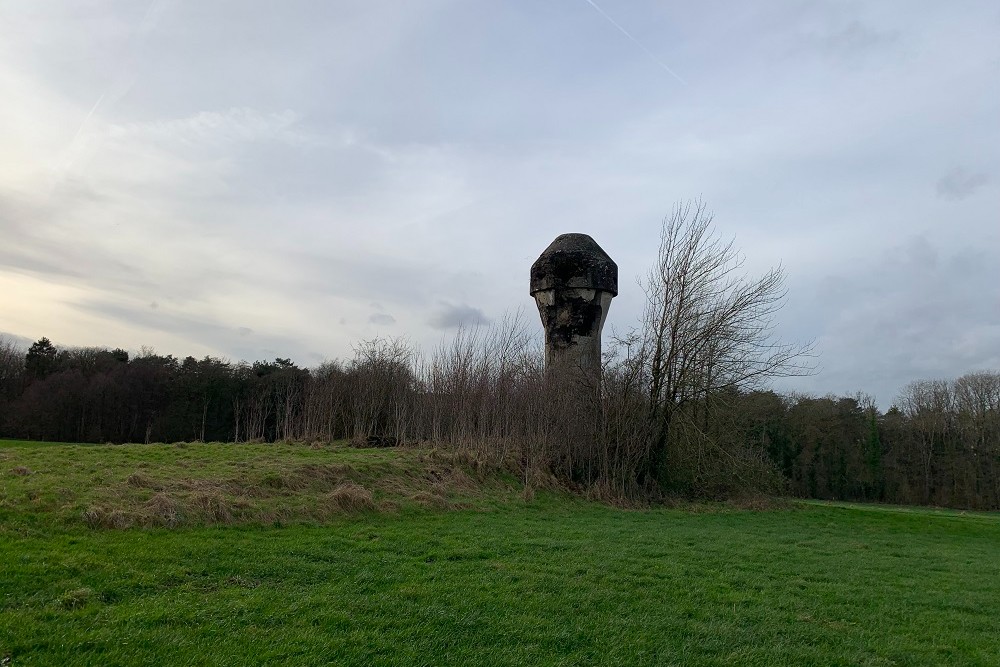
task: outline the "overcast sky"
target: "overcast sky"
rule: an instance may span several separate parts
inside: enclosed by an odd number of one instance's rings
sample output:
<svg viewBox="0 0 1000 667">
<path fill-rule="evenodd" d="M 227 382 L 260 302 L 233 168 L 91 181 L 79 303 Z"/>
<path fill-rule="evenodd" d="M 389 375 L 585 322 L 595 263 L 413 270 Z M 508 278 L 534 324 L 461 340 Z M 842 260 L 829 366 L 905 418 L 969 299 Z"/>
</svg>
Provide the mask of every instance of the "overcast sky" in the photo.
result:
<svg viewBox="0 0 1000 667">
<path fill-rule="evenodd" d="M 588 232 L 619 263 L 621 288 L 605 330 L 633 327 L 643 302 L 636 280 L 654 261 L 660 223 L 676 202 L 701 196 L 714 212 L 720 233 L 735 237 L 752 273 L 782 263 L 789 291 L 779 330 L 789 341 L 815 339 L 820 372 L 780 386 L 814 393 L 868 391 L 886 407 L 906 382 L 1000 368 L 1000 6 L 994 1 L 892 1 L 648 2 L 617 0 L 198 1 L 4 0 L 0 4 L 0 331 L 34 340 L 44 335 L 63 345 L 151 346 L 161 353 L 253 360 L 288 355 L 304 366 L 351 354 L 351 343 L 377 335 L 405 336 L 427 348 L 461 323 L 487 322 L 519 308 L 538 321 L 526 287 L 530 263 L 560 232 Z"/>
</svg>

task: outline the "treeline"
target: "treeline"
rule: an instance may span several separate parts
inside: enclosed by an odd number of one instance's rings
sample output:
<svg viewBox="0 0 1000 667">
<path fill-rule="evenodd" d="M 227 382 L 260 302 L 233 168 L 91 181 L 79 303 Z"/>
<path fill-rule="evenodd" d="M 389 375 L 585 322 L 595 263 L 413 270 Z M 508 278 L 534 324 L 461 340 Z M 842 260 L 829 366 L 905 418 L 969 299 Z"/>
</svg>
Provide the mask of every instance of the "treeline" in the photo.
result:
<svg viewBox="0 0 1000 667">
<path fill-rule="evenodd" d="M 725 401 L 727 418 L 710 425 L 712 438 L 724 440 L 726 431 L 739 434 L 748 448 L 756 441 L 780 473 L 787 490 L 798 497 L 886 502 L 900 504 L 924 504 L 963 508 L 1000 509 L 1000 372 L 977 372 L 952 380 L 916 381 L 904 388 L 889 411 L 882 413 L 867 395 L 818 397 L 798 395 L 782 396 L 768 390 L 742 394 Z"/>
<path fill-rule="evenodd" d="M 541 355 L 536 354 L 518 320 L 481 332 L 461 333 L 450 347 L 443 347 L 427 360 L 402 340 L 378 339 L 359 343 L 351 360 L 326 362 L 313 369 L 303 369 L 288 359 L 236 363 L 212 357 L 180 359 L 147 351 L 132 355 L 122 349 L 86 348 L 58 349 L 45 337 L 24 351 L 9 341 L 0 340 L 0 435 L 26 439 L 98 443 L 200 441 L 348 440 L 382 446 L 419 441 L 458 442 L 479 435 L 505 439 L 520 427 L 510 422 L 510 401 L 524 399 L 526 387 L 537 388 L 542 375 Z"/>
<path fill-rule="evenodd" d="M 513 466 L 527 476 L 549 475 L 597 493 L 622 497 L 650 492 L 641 481 L 655 431 L 649 419 L 649 380 L 627 346 L 616 346 L 607 356 L 601 387 L 583 387 L 584 400 L 545 377 L 540 349 L 516 318 L 489 329 L 462 332 L 426 356 L 401 341 L 379 339 L 358 344 L 353 358 L 304 369 L 286 359 L 248 363 L 93 348 L 58 350 L 45 338 L 25 350 L 0 340 L 0 435 L 16 438 L 81 442 L 348 440 L 371 447 L 419 443 L 464 450 Z M 767 390 L 722 389 L 682 402 L 673 414 L 660 489 L 687 496 L 716 498 L 751 492 L 789 493 L 802 497 L 1000 509 L 1000 373 L 975 373 L 950 381 L 919 381 L 903 389 L 894 407 L 884 414 L 864 395 L 835 397 L 787 396 Z"/>
</svg>

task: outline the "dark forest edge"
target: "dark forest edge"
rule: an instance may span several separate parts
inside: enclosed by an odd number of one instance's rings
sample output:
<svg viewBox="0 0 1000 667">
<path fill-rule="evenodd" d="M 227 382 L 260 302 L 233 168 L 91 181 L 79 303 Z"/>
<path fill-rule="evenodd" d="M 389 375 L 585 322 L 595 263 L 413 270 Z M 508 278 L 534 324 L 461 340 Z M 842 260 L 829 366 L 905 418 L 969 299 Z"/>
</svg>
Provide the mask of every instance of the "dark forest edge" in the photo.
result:
<svg viewBox="0 0 1000 667">
<path fill-rule="evenodd" d="M 594 399 L 600 418 L 583 433 L 559 391 L 545 380 L 540 349 L 516 317 L 488 329 L 462 332 L 427 356 L 399 340 L 376 339 L 358 344 L 353 358 L 304 369 L 284 358 L 247 364 L 208 357 L 201 359 L 96 348 L 59 349 L 43 338 L 26 350 L 0 338 L 0 437 L 49 441 L 100 443 L 200 441 L 247 442 L 347 440 L 365 446 L 429 444 L 507 466 L 527 480 L 559 479 L 593 495 L 616 499 L 661 496 L 714 499 L 761 493 L 820 499 L 930 505 L 975 509 L 1000 509 L 1000 372 L 972 373 L 951 381 L 917 381 L 904 388 L 893 407 L 883 414 L 870 397 L 782 395 L 767 389 L 714 391 L 685 402 L 673 417 L 662 486 L 643 485 L 641 471 L 649 451 L 648 398 L 625 345 L 614 345 L 607 355 L 601 389 Z"/>
</svg>

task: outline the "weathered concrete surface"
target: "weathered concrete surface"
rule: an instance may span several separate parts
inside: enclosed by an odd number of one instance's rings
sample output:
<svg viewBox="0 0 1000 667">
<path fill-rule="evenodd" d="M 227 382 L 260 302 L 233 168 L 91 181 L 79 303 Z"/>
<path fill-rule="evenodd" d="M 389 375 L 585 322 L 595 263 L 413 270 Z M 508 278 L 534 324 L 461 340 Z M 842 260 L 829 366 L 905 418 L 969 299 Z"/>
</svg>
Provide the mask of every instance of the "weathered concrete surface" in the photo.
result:
<svg viewBox="0 0 1000 667">
<path fill-rule="evenodd" d="M 549 372 L 555 369 L 579 370 L 595 379 L 599 376 L 601 365 L 601 333 L 612 299 L 618 294 L 618 266 L 589 235 L 572 233 L 560 235 L 546 249 L 530 268 L 530 292 L 536 302 L 545 330 L 546 367 Z"/>
</svg>

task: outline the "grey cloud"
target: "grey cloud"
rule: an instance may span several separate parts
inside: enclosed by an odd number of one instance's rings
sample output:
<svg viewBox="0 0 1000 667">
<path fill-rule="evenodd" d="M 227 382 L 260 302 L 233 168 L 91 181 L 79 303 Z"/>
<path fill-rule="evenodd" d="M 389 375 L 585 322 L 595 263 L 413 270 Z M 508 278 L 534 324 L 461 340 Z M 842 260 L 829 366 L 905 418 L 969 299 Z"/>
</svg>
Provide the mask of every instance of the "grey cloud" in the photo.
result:
<svg viewBox="0 0 1000 667">
<path fill-rule="evenodd" d="M 246 344 L 247 337 L 243 332 L 247 328 L 234 329 L 227 325 L 206 319 L 179 314 L 165 313 L 162 309 L 153 311 L 138 304 L 131 306 L 94 297 L 72 305 L 74 309 L 105 318 L 134 325 L 142 329 L 179 334 L 195 342 L 198 346 L 217 350 L 224 356 L 247 361 L 273 357 L 276 353 L 280 356 L 304 357 L 309 353 L 299 341 L 287 337 L 263 333 L 254 333 L 252 346 Z M 124 341 L 108 340 L 102 344 L 109 346 L 136 347 Z M 194 354 L 193 350 L 168 350 L 179 357 Z M 143 341 L 139 340 L 136 345 L 144 345 Z"/>
<path fill-rule="evenodd" d="M 970 197 L 978 190 L 989 182 L 988 174 L 981 172 L 975 172 L 960 166 L 954 168 L 944 175 L 936 184 L 936 192 L 939 197 L 950 200 L 960 200 Z"/>
<path fill-rule="evenodd" d="M 926 235 L 921 234 L 914 236 L 906 242 L 905 246 L 899 249 L 904 253 L 908 261 L 908 266 L 909 270 L 932 270 L 936 268 L 938 264 L 940 254 L 938 250 L 931 244 Z"/>
<path fill-rule="evenodd" d="M 44 198 L 15 197 L 9 193 L 0 191 L 0 233 L 5 238 L 0 248 L 0 267 L 34 275 L 55 276 L 75 284 L 99 285 L 119 289 L 125 285 L 139 289 L 149 289 L 153 286 L 144 276 L 137 261 L 130 257 L 124 258 L 108 249 L 103 229 L 90 234 L 87 229 L 81 229 L 66 220 L 85 204 L 101 203 L 99 196 L 90 197 L 86 188 L 75 187 L 66 195 L 57 190 Z"/>
<path fill-rule="evenodd" d="M 71 243 L 54 238 L 42 238 L 32 235 L 22 237 L 22 241 L 0 247 L 0 268 L 28 274 L 59 278 L 64 282 L 76 285 L 97 285 L 118 290 L 125 289 L 133 292 L 152 289 L 152 284 L 143 275 L 136 265 L 118 258 L 96 245 L 85 242 Z M 16 235 L 9 235 L 6 240 L 11 242 Z"/>
<path fill-rule="evenodd" d="M 464 304 L 453 305 L 445 303 L 439 310 L 432 315 L 428 322 L 434 329 L 451 329 L 466 326 L 478 326 L 488 324 L 490 320 L 481 309 Z"/>
<path fill-rule="evenodd" d="M 895 42 L 898 38 L 898 32 L 892 31 L 880 31 L 869 27 L 857 20 L 853 20 L 842 28 L 831 32 L 820 39 L 820 43 L 827 52 L 832 54 L 852 56 L 865 53 L 879 47 Z"/>
<path fill-rule="evenodd" d="M 810 285 L 800 282 L 795 290 L 798 294 L 782 314 L 782 319 L 812 321 L 814 329 L 820 332 L 817 343 L 823 372 L 815 377 L 783 382 L 783 386 L 792 386 L 821 393 L 863 390 L 875 395 L 886 408 L 905 385 L 912 380 L 954 377 L 975 370 L 1000 367 L 1000 269 L 988 258 L 1000 249 L 961 247 L 942 253 L 940 240 L 918 236 L 853 263 L 850 270 L 820 278 Z"/>
<path fill-rule="evenodd" d="M 246 327 L 238 327 L 237 330 L 240 336 L 245 337 L 250 335 L 253 333 L 253 329 Z"/>
<path fill-rule="evenodd" d="M 416 257 L 402 259 L 374 252 L 361 256 L 344 256 L 338 252 L 324 253 L 295 251 L 293 263 L 297 270 L 295 277 L 299 287 L 313 293 L 334 293 L 369 302 L 369 306 L 376 310 L 385 310 L 384 303 L 414 307 L 427 307 L 433 298 L 449 293 L 457 286 L 478 286 L 486 282 L 483 275 L 468 268 L 459 257 L 452 266 L 442 263 L 435 263 Z"/>
<path fill-rule="evenodd" d="M 368 322 L 374 324 L 387 326 L 395 324 L 395 318 L 388 314 L 384 313 L 375 313 L 370 316 Z"/>
<path fill-rule="evenodd" d="M 812 71 L 824 76 L 830 73 L 830 66 L 854 65 L 872 61 L 871 56 L 878 54 L 884 55 L 889 50 L 905 44 L 906 32 L 899 27 L 905 23 L 892 13 L 873 12 L 863 7 L 851 6 L 844 3 L 801 3 L 795 7 L 779 6 L 771 10 L 750 11 L 745 20 L 751 22 L 757 39 L 765 40 L 780 53 L 799 62 L 805 56 L 818 56 L 826 60 L 825 69 Z"/>
</svg>

